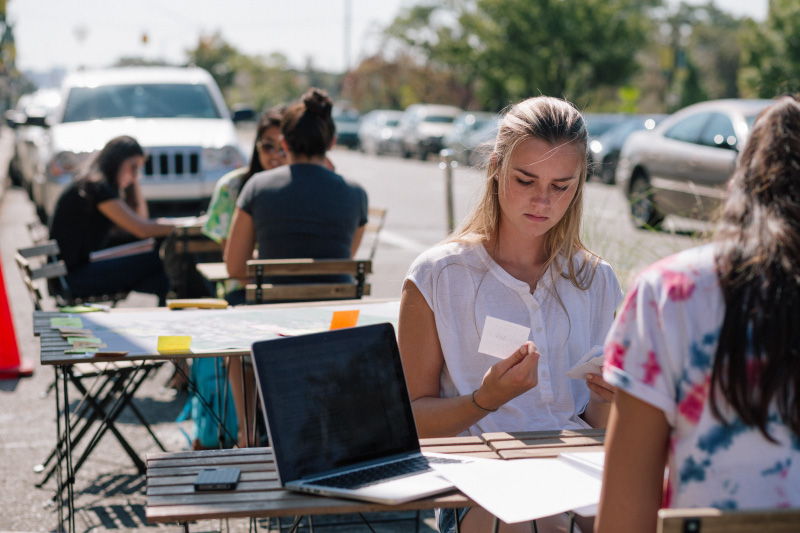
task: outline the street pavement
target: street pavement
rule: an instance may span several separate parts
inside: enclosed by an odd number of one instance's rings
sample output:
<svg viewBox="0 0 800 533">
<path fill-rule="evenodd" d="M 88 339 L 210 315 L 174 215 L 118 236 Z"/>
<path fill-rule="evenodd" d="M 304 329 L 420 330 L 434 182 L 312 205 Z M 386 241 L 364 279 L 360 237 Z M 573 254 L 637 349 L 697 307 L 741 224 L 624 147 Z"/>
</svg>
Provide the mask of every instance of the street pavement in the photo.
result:
<svg viewBox="0 0 800 533">
<path fill-rule="evenodd" d="M 12 148 L 13 132 L 2 126 L 0 133 L 0 248 L 2 270 L 21 357 L 35 364 L 33 377 L 0 381 L 0 510 L 0 531 L 55 531 L 58 524 L 56 508 L 52 501 L 56 485 L 54 478 L 37 488 L 43 474 L 34 471 L 34 467 L 43 462 L 54 446 L 56 433 L 54 392 L 46 392 L 54 377 L 53 368 L 39 365 L 39 340 L 32 335 L 32 301 L 23 285 L 13 258 L 15 250 L 32 244 L 26 225 L 35 220 L 35 212 L 24 191 L 10 186 L 5 173 Z M 145 517 L 145 477 L 140 475 L 114 436 L 108 432 L 76 476 L 75 521 L 77 531 L 107 532 L 164 530 L 177 531 L 179 525 L 149 525 Z M 187 397 L 164 387 L 173 372 L 171 363 L 166 363 L 139 388 L 134 402 L 152 424 L 154 432 L 169 451 L 187 450 L 188 442 L 181 430 L 189 431 L 191 422 L 175 423 Z M 118 419 L 118 428 L 144 460 L 147 453 L 160 451 L 145 430 L 128 411 Z M 194 532 L 220 531 L 244 532 L 251 530 L 249 520 L 237 519 L 226 522 L 208 520 L 190 524 Z M 359 517 L 326 517 L 314 519 L 314 529 L 322 531 L 369 531 L 364 525 L 340 525 L 345 520 L 351 521 Z M 395 513 L 388 517 L 405 520 L 389 523 L 370 523 L 376 531 L 397 532 L 414 531 L 414 513 Z M 154 296 L 133 293 L 120 307 L 147 307 L 157 305 Z M 432 513 L 428 512 L 420 516 L 421 531 L 432 531 Z M 70 389 L 70 399 L 74 408 L 79 398 L 76 389 Z M 262 519 L 255 524 L 259 531 L 267 531 L 268 523 Z M 9 335 L 7 324 L 0 324 L 0 335 Z M 273 520 L 270 530 L 277 531 L 277 523 Z"/>
</svg>

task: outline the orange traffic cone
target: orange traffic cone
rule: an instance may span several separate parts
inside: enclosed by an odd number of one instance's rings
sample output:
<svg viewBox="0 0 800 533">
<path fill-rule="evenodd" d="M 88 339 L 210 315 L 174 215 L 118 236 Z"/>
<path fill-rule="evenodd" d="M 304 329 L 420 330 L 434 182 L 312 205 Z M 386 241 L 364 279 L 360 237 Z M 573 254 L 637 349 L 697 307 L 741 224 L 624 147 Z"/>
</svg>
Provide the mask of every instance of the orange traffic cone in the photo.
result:
<svg viewBox="0 0 800 533">
<path fill-rule="evenodd" d="M 2 270 L 2 265 L 0 260 L 0 379 L 15 379 L 19 377 L 27 377 L 33 375 L 33 366 L 29 361 L 21 360 L 18 347 L 13 323 L 7 296 Z"/>
</svg>

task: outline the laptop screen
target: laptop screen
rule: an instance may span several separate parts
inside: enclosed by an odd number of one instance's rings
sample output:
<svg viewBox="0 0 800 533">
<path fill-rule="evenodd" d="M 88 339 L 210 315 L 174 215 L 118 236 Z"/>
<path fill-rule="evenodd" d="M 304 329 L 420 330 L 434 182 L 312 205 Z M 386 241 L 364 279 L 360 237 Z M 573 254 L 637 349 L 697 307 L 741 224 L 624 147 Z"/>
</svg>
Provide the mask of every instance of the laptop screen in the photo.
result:
<svg viewBox="0 0 800 533">
<path fill-rule="evenodd" d="M 391 324 L 386 323 L 292 337 L 275 339 L 254 343 L 252 347 L 257 378 L 279 474 L 283 483 L 359 462 L 420 449 L 394 331 Z"/>
</svg>

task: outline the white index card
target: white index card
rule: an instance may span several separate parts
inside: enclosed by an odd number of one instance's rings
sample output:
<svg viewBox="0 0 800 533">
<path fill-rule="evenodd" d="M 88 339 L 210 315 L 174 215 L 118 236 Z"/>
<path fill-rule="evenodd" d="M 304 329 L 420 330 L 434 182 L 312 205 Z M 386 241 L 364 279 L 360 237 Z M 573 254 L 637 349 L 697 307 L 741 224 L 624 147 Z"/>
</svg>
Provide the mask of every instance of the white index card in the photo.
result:
<svg viewBox="0 0 800 533">
<path fill-rule="evenodd" d="M 530 332 L 530 328 L 493 317 L 487 316 L 485 322 L 478 351 L 484 354 L 503 359 L 507 358 L 517 351 L 528 339 Z"/>
</svg>

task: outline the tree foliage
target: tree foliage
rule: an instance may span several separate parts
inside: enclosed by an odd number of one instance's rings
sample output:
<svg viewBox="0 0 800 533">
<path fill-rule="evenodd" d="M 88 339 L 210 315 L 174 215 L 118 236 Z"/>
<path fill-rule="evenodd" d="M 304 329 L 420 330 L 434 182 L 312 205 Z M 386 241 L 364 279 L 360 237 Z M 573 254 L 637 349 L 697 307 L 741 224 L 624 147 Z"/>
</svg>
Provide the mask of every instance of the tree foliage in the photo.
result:
<svg viewBox="0 0 800 533">
<path fill-rule="evenodd" d="M 747 21 L 741 38 L 742 54 L 742 64 L 739 74 L 739 86 L 743 96 L 769 98 L 785 92 L 800 92 L 800 4 L 795 0 L 770 0 L 767 20 L 760 25 L 751 20 Z"/>
<path fill-rule="evenodd" d="M 461 82 L 472 90 L 483 108 L 498 109 L 515 100 L 538 94 L 562 96 L 585 106 L 599 87 L 619 85 L 637 70 L 636 51 L 645 44 L 652 29 L 648 8 L 661 4 L 659 0 L 442 0 L 408 9 L 388 30 L 427 60 L 431 68 L 448 70 L 456 74 Z"/>
</svg>

